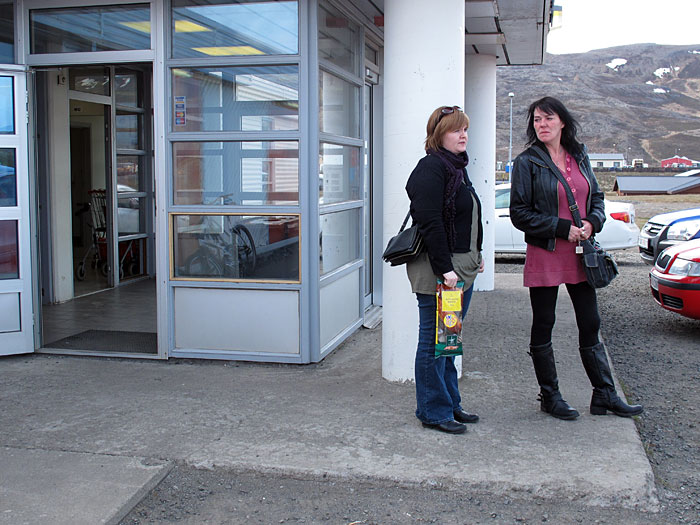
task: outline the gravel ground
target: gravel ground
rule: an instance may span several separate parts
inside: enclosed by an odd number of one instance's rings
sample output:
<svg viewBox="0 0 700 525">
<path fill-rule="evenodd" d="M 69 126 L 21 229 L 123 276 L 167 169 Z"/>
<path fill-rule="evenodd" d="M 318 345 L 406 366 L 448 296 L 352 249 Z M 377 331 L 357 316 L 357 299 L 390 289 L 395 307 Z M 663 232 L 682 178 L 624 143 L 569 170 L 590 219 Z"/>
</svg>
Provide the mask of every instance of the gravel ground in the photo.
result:
<svg viewBox="0 0 700 525">
<path fill-rule="evenodd" d="M 606 509 L 548 500 L 499 498 L 477 493 L 466 494 L 427 488 L 405 488 L 381 484 L 350 483 L 336 480 L 321 481 L 219 469 L 199 470 L 180 464 L 120 523 L 126 525 L 150 523 L 331 523 L 355 524 L 434 523 L 496 523 L 500 524 L 533 523 L 668 524 L 679 523 L 700 525 L 700 422 L 697 415 L 700 402 L 700 322 L 682 317 L 660 308 L 652 299 L 648 284 L 649 267 L 640 260 L 636 248 L 615 252 L 621 275 L 607 288 L 599 291 L 599 306 L 603 322 L 602 333 L 619 379 L 629 401 L 645 404 L 645 413 L 635 420 L 655 475 L 661 510 L 655 514 L 646 514 L 623 509 Z M 496 272 L 521 272 L 525 256 L 509 255 L 496 258 Z M 666 210 L 649 210 L 650 215 Z"/>
</svg>

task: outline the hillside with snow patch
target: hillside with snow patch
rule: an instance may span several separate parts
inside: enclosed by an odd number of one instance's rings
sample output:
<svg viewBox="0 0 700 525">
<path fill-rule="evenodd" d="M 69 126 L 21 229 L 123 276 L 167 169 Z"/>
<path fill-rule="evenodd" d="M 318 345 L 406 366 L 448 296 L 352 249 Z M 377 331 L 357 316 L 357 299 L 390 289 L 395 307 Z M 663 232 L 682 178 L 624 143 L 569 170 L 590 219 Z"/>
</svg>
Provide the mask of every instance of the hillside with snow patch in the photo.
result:
<svg viewBox="0 0 700 525">
<path fill-rule="evenodd" d="M 539 97 L 550 95 L 561 99 L 578 119 L 582 127 L 582 138 L 593 152 L 619 152 L 658 166 L 661 159 L 673 156 L 679 147 L 681 155 L 700 161 L 700 46 L 662 46 L 651 44 L 641 44 L 567 55 L 546 55 L 544 66 L 498 67 L 497 75 L 497 160 L 507 160 L 509 124 L 509 92 L 516 93 L 513 102 L 513 157 L 522 150 L 525 140 L 525 116 L 528 105 Z"/>
</svg>

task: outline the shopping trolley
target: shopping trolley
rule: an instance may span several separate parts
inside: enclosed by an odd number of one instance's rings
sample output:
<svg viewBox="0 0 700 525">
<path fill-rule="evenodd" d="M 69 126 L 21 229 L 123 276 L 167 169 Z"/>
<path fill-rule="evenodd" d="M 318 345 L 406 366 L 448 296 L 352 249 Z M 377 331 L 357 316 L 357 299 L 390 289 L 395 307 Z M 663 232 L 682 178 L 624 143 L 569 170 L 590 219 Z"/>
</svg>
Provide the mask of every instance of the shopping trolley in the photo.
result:
<svg viewBox="0 0 700 525">
<path fill-rule="evenodd" d="M 106 206 L 106 192 L 102 189 L 88 191 L 89 199 L 90 220 L 89 225 L 92 232 L 92 243 L 77 266 L 75 272 L 76 279 L 80 281 L 84 280 L 86 276 L 86 268 L 88 260 L 92 269 L 97 269 L 103 276 L 107 277 L 110 269 L 107 246 Z M 139 271 L 137 248 L 134 247 L 133 240 L 119 243 L 119 278 L 124 279 L 126 267 L 130 275 L 136 275 Z"/>
</svg>

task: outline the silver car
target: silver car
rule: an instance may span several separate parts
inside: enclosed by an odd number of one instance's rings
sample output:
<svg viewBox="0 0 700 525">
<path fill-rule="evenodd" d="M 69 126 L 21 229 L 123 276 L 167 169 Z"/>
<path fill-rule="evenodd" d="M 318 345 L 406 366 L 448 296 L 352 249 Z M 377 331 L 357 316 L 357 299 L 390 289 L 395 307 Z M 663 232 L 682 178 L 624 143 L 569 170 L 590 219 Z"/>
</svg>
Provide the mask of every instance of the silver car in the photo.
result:
<svg viewBox="0 0 700 525">
<path fill-rule="evenodd" d="M 700 207 L 660 214 L 650 218 L 641 231 L 638 242 L 640 257 L 648 264 L 654 264 L 660 253 L 667 247 L 693 239 L 700 238 Z"/>
<path fill-rule="evenodd" d="M 606 200 L 605 204 L 606 220 L 601 231 L 594 237 L 605 250 L 625 249 L 637 246 L 640 231 L 635 222 L 635 209 L 632 203 Z M 496 186 L 496 197 L 495 201 L 496 215 L 495 252 L 510 253 L 526 253 L 526 245 L 523 232 L 515 228 L 511 223 L 509 211 L 511 184 L 501 184 Z"/>
</svg>

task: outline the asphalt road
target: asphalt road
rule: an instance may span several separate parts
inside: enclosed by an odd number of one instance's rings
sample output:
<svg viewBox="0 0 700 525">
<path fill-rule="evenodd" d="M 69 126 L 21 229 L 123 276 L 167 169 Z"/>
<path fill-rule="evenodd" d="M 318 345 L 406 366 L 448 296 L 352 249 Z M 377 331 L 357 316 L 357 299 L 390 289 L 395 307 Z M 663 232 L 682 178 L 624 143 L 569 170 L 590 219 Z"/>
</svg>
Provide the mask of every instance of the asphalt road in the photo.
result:
<svg viewBox="0 0 700 525">
<path fill-rule="evenodd" d="M 627 524 L 700 523 L 700 430 L 698 420 L 700 401 L 700 323 L 663 310 L 654 303 L 648 288 L 648 267 L 640 260 L 635 248 L 617 253 L 621 274 L 609 287 L 599 292 L 599 306 L 603 322 L 602 331 L 618 377 L 630 402 L 641 402 L 647 410 L 636 422 L 655 474 L 661 509 L 659 513 L 649 514 L 623 509 L 590 507 L 569 501 L 505 498 L 476 493 L 458 493 L 442 489 L 397 487 L 392 485 L 313 480 L 221 469 L 203 470 L 179 464 L 121 523 L 129 525 L 151 523 L 262 523 L 341 523 L 348 524 L 439 523 L 602 523 Z M 522 272 L 523 255 L 497 258 L 497 272 Z M 563 289 L 560 300 L 568 300 Z"/>
</svg>

